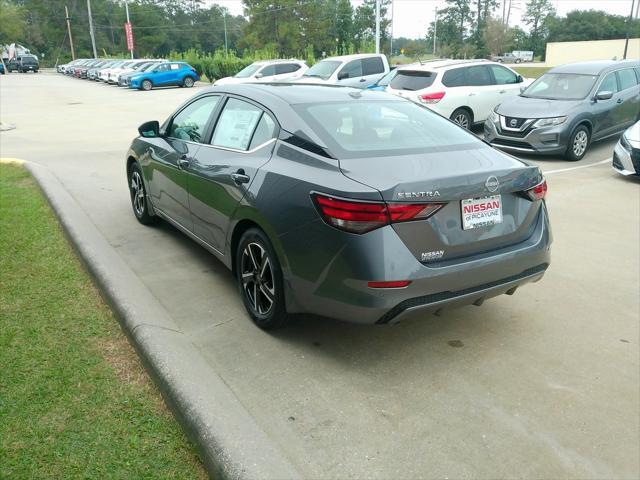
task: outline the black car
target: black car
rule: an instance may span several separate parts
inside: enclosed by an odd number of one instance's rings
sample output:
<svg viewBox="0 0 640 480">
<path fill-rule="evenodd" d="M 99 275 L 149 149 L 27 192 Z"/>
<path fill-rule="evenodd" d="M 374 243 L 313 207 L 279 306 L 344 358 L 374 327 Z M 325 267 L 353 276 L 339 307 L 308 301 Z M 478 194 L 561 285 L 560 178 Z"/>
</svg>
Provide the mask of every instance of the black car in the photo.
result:
<svg viewBox="0 0 640 480">
<path fill-rule="evenodd" d="M 37 73 L 39 69 L 39 65 L 38 58 L 34 55 L 27 54 L 21 55 L 13 59 L 11 59 L 7 65 L 8 72 L 17 71 L 24 73 L 31 71 Z"/>
</svg>

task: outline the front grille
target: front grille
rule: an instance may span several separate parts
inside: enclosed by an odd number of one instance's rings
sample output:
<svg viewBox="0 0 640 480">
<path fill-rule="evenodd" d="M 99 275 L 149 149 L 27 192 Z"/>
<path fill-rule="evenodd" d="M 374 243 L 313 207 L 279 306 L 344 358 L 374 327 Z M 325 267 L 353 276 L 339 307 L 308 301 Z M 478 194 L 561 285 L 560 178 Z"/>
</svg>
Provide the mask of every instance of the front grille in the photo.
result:
<svg viewBox="0 0 640 480">
<path fill-rule="evenodd" d="M 498 280 L 473 287 L 455 291 L 446 291 L 405 300 L 394 307 L 381 317 L 376 323 L 379 324 L 385 324 L 401 313 L 409 308 L 424 306 L 443 301 L 478 292 L 529 277 L 544 272 L 549 265 L 545 263 L 525 270 L 519 274 L 514 275 Z"/>
<path fill-rule="evenodd" d="M 500 129 L 500 134 L 506 136 L 518 138 L 524 138 L 531 131 L 531 127 L 522 131 L 512 131 Z"/>
<path fill-rule="evenodd" d="M 527 119 L 526 118 L 522 118 L 512 117 L 505 116 L 505 123 L 506 127 L 511 128 L 520 128 Z"/>
<path fill-rule="evenodd" d="M 526 142 L 515 141 L 496 138 L 491 143 L 492 145 L 510 147 L 524 148 L 533 150 L 530 144 Z"/>
</svg>

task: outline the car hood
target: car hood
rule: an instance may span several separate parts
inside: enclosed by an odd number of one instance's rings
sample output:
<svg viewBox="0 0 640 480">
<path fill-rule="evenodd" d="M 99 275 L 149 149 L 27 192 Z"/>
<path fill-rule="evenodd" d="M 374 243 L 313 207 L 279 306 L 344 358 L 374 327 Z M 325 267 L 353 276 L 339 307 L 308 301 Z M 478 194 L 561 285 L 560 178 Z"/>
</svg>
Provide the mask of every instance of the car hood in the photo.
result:
<svg viewBox="0 0 640 480">
<path fill-rule="evenodd" d="M 550 100 L 517 96 L 502 103 L 496 108 L 496 112 L 504 116 L 523 118 L 547 118 L 567 115 L 575 106 L 582 102 L 581 100 Z"/>
<path fill-rule="evenodd" d="M 300 83 L 313 84 L 321 84 L 334 83 L 329 81 L 329 79 L 323 79 L 318 77 L 306 76 L 302 76 L 295 79 L 288 79 L 285 81 L 290 82 Z"/>
</svg>

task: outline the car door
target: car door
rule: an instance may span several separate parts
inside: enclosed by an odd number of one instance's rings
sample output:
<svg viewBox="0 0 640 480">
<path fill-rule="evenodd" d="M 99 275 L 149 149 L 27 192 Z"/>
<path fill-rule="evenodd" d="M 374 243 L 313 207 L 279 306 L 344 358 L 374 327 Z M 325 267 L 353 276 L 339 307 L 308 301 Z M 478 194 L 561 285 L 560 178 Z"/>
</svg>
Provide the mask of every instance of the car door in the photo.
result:
<svg viewBox="0 0 640 480">
<path fill-rule="evenodd" d="M 337 82 L 339 85 L 363 88 L 366 86 L 366 80 L 363 76 L 362 63 L 362 59 L 357 59 L 349 62 L 342 66 L 337 75 Z"/>
<path fill-rule="evenodd" d="M 258 105 L 247 100 L 229 96 L 218 116 L 210 143 L 201 147 L 194 162 L 189 167 L 189 198 L 195 234 L 219 252 L 224 252 L 225 243 L 230 220 L 239 203 L 248 191 L 258 169 L 270 160 L 278 130 L 278 126 L 273 116 Z"/>
<path fill-rule="evenodd" d="M 166 81 L 166 77 L 168 73 L 169 68 L 169 64 L 160 64 L 148 74 L 148 76 L 152 82 L 154 86 L 159 86 L 163 85 L 163 82 Z"/>
<path fill-rule="evenodd" d="M 474 123 L 483 122 L 488 116 L 498 102 L 498 86 L 494 85 L 493 78 L 487 65 L 472 65 L 474 66 L 463 67 L 464 71 L 464 91 L 468 92 L 467 97 L 467 105 L 472 109 L 474 117 L 473 118 Z"/>
<path fill-rule="evenodd" d="M 596 94 L 603 92 L 612 92 L 613 96 L 609 99 L 601 100 L 596 100 L 592 105 L 594 121 L 592 139 L 598 139 L 607 136 L 616 131 L 617 125 L 622 122 L 623 108 L 622 102 L 619 102 L 620 98 L 616 72 L 608 72 L 602 79 L 596 90 Z"/>
<path fill-rule="evenodd" d="M 509 98 L 516 96 L 520 93 L 521 81 L 519 81 L 523 78 L 513 71 L 501 65 L 490 65 L 490 69 L 492 73 L 495 87 L 495 92 L 496 104 L 490 109 L 492 110 L 497 105 Z"/>
<path fill-rule="evenodd" d="M 381 78 L 386 72 L 384 63 L 381 57 L 370 57 L 362 59 L 362 69 L 363 77 L 365 80 L 364 84 L 359 86 L 365 88 L 373 84 Z"/>
<path fill-rule="evenodd" d="M 221 95 L 206 95 L 198 98 L 184 107 L 168 122 L 164 135 L 158 138 L 147 139 L 150 145 L 147 151 L 147 161 L 142 162 L 153 206 L 188 231 L 193 231 L 193 224 L 189 206 L 187 179 L 186 171 L 194 160 L 196 154 L 210 129 L 210 122 L 217 105 L 221 98 Z"/>
<path fill-rule="evenodd" d="M 633 68 L 626 68 L 617 71 L 619 90 L 619 97 L 616 102 L 621 104 L 620 109 L 620 118 L 621 122 L 618 126 L 620 130 L 632 124 L 637 120 L 640 113 L 640 88 L 639 83 Z"/>
</svg>

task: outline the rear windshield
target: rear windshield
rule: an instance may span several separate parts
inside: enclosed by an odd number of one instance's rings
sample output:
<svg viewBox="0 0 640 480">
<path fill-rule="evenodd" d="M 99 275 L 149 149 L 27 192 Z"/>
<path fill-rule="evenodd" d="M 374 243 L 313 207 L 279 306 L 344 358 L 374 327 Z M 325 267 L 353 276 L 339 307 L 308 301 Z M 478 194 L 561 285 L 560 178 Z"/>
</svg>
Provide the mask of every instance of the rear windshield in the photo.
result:
<svg viewBox="0 0 640 480">
<path fill-rule="evenodd" d="M 21 60 L 23 64 L 36 64 L 37 62 L 37 60 L 33 57 L 22 57 Z"/>
<path fill-rule="evenodd" d="M 480 145 L 480 141 L 473 135 L 444 118 L 413 102 L 400 100 L 396 101 L 385 100 L 379 101 L 356 100 L 352 101 L 299 104 L 292 107 L 309 124 L 331 151 L 340 158 L 353 158 L 406 155 L 427 152 L 448 151 Z"/>
<path fill-rule="evenodd" d="M 394 89 L 413 91 L 424 89 L 432 85 L 436 76 L 435 72 L 418 71 L 400 70 L 390 83 L 390 87 Z"/>
<path fill-rule="evenodd" d="M 593 87 L 598 77 L 597 75 L 569 74 L 565 73 L 546 73 L 529 86 L 521 95 L 522 97 L 556 100 L 580 100 L 585 98 L 589 93 Z"/>
</svg>

